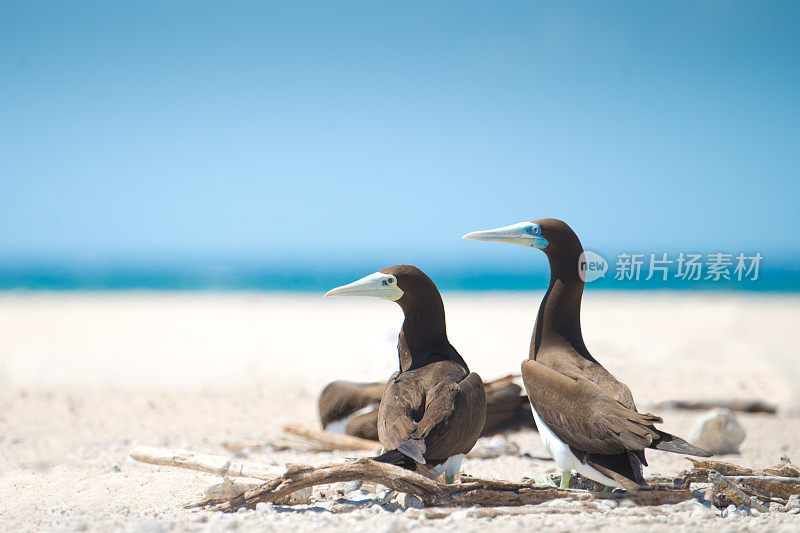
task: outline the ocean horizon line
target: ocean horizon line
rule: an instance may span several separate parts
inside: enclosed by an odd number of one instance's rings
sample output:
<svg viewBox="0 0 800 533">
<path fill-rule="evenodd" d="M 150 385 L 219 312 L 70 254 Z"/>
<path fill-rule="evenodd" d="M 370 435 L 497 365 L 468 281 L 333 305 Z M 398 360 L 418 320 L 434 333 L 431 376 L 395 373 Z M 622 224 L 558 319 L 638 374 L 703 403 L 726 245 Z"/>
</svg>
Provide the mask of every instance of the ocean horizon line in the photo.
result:
<svg viewBox="0 0 800 533">
<path fill-rule="evenodd" d="M 370 267 L 362 264 L 352 265 L 281 266 L 273 265 L 114 265 L 0 265 L 0 291 L 95 291 L 199 291 L 232 292 L 238 291 L 306 293 L 323 292 L 371 273 Z M 587 289 L 596 290 L 631 291 L 663 290 L 667 291 L 752 292 L 800 292 L 800 272 L 792 268 L 765 267 L 758 272 L 757 279 L 743 278 L 740 282 L 733 271 L 717 280 L 702 275 L 697 279 L 684 279 L 670 274 L 665 281 L 661 272 L 647 279 L 647 271 L 642 271 L 638 279 L 620 279 L 612 266 L 603 277 L 587 282 Z M 502 265 L 434 265 L 424 269 L 442 291 L 482 292 L 489 291 L 528 291 L 547 289 L 550 273 L 545 265 L 518 270 Z"/>
</svg>

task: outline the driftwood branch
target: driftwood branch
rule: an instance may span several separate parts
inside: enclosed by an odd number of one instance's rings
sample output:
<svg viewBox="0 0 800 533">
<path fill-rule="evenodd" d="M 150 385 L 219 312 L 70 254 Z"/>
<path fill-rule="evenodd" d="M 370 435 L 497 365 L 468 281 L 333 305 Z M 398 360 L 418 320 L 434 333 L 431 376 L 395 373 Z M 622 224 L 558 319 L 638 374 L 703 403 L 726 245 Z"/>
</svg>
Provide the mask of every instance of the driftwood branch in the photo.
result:
<svg viewBox="0 0 800 533">
<path fill-rule="evenodd" d="M 708 477 L 709 481 L 713 484 L 715 494 L 722 494 L 727 497 L 730 502 L 737 506 L 743 505 L 754 508 L 761 512 L 765 512 L 769 510 L 767 506 L 758 501 L 758 499 L 747 496 L 743 490 L 735 483 L 718 472 L 710 471 Z"/>
<path fill-rule="evenodd" d="M 728 476 L 728 479 L 746 488 L 748 487 L 786 499 L 795 494 L 800 494 L 800 479 L 774 476 Z"/>
<path fill-rule="evenodd" d="M 281 472 L 279 467 L 231 459 L 224 456 L 204 454 L 187 450 L 179 450 L 146 446 L 136 446 L 130 451 L 130 456 L 137 461 L 162 466 L 171 466 L 199 471 L 222 476 L 254 478 L 263 480 L 272 479 Z"/>
<path fill-rule="evenodd" d="M 252 508 L 259 502 L 276 502 L 296 491 L 318 485 L 358 480 L 375 482 L 394 490 L 419 496 L 438 491 L 439 483 L 423 476 L 396 466 L 383 464 L 367 459 L 314 467 L 299 465 L 288 465 L 285 473 L 250 491 L 228 502 L 214 506 L 216 510 L 233 511 L 243 507 Z"/>
<path fill-rule="evenodd" d="M 696 459 L 689 457 L 685 457 L 686 460 L 690 461 L 695 469 L 702 475 L 703 479 L 707 479 L 707 473 L 710 471 L 716 471 L 724 475 L 753 475 L 755 471 L 753 469 L 725 462 L 708 459 Z"/>
<path fill-rule="evenodd" d="M 682 473 L 678 479 L 664 478 L 650 479 L 650 486 L 627 492 L 604 493 L 537 485 L 530 481 L 516 482 L 475 478 L 461 475 L 461 483 L 448 485 L 421 474 L 367 458 L 320 466 L 289 465 L 282 474 L 277 467 L 184 450 L 137 446 L 131 452 L 131 457 L 141 462 L 191 469 L 227 477 L 242 477 L 266 480 L 257 486 L 231 484 L 210 492 L 204 500 L 190 507 L 204 506 L 223 511 L 234 511 L 241 508 L 252 508 L 261 501 L 280 504 L 307 503 L 312 494 L 311 487 L 349 481 L 363 481 L 381 485 L 391 490 L 414 495 L 427 507 L 455 507 L 464 506 L 493 507 L 537 504 L 561 498 L 585 502 L 596 500 L 628 500 L 639 505 L 675 504 L 695 497 L 690 488 L 693 483 L 708 484 L 707 498 L 719 507 L 731 503 L 752 507 L 761 511 L 767 510 L 770 503 L 786 504 L 791 496 L 800 493 L 800 470 L 787 459 L 777 466 L 758 470 L 718 461 L 689 459 L 695 467 Z M 307 436 L 305 428 L 289 430 Z"/>
<path fill-rule="evenodd" d="M 357 480 L 380 484 L 394 491 L 408 493 L 418 497 L 426 507 L 443 506 L 514 506 L 536 504 L 560 498 L 565 498 L 582 501 L 614 499 L 628 499 L 640 505 L 674 504 L 694 497 L 689 490 L 668 487 L 653 487 L 627 493 L 594 493 L 586 491 L 555 488 L 531 484 L 473 478 L 464 475 L 460 484 L 447 485 L 393 465 L 379 463 L 370 459 L 360 459 L 351 462 L 332 464 L 317 467 L 290 465 L 284 474 L 259 487 L 229 501 L 211 507 L 223 511 L 234 511 L 240 508 L 253 508 L 259 502 L 278 502 L 293 492 L 313 486 Z"/>
<path fill-rule="evenodd" d="M 800 469 L 789 461 L 783 461 L 780 465 L 757 470 L 719 461 L 709 460 L 699 460 L 686 457 L 693 463 L 694 469 L 681 473 L 685 486 L 693 482 L 712 482 L 711 473 L 716 472 L 739 485 L 744 489 L 757 494 L 761 493 L 766 497 L 777 497 L 785 500 L 794 494 L 800 494 Z"/>
<path fill-rule="evenodd" d="M 268 442 L 260 443 L 236 442 L 228 441 L 221 443 L 226 449 L 239 452 L 246 450 L 250 451 L 266 449 L 281 450 L 287 449 L 317 452 L 328 451 L 362 451 L 377 454 L 382 450 L 380 444 L 374 441 L 353 436 L 330 433 L 323 430 L 311 428 L 298 424 L 290 423 L 283 427 L 283 436 Z"/>
<path fill-rule="evenodd" d="M 695 467 L 681 474 L 683 486 L 688 488 L 691 483 L 711 483 L 709 490 L 708 499 L 714 501 L 717 496 L 722 495 L 732 504 L 752 506 L 760 510 L 773 502 L 785 505 L 792 495 L 800 494 L 800 469 L 785 457 L 778 466 L 759 469 L 754 469 L 714 460 L 687 458 Z M 742 494 L 746 495 L 746 501 L 742 499 Z"/>
<path fill-rule="evenodd" d="M 373 453 L 379 453 L 381 448 L 380 444 L 370 440 L 348 435 L 342 435 L 330 433 L 323 430 L 314 429 L 303 426 L 299 424 L 288 424 L 283 427 L 284 433 L 296 437 L 309 444 L 325 451 L 337 450 L 344 451 L 367 451 Z"/>
</svg>

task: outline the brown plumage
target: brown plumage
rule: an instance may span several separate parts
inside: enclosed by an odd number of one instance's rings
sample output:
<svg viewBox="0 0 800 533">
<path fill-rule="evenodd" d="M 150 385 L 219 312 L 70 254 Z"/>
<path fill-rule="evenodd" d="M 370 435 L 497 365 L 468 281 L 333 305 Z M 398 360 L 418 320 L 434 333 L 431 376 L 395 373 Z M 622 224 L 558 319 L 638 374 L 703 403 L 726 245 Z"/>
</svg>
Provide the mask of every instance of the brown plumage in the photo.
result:
<svg viewBox="0 0 800 533">
<path fill-rule="evenodd" d="M 359 383 L 340 380 L 328 384 L 320 394 L 318 402 L 319 417 L 324 429 L 333 430 L 361 438 L 378 441 L 377 425 L 378 417 L 378 408 L 386 383 Z M 535 428 L 527 396 L 522 393 L 522 388 L 509 379 L 503 378 L 484 384 L 487 407 L 485 423 L 480 436 L 487 436 L 514 430 L 524 427 Z"/>
<path fill-rule="evenodd" d="M 386 386 L 386 383 L 359 383 L 342 380 L 338 380 L 326 385 L 320 395 L 318 402 L 318 408 L 319 416 L 323 429 L 329 430 L 334 429 L 339 432 L 358 437 L 377 441 L 377 422 L 378 414 L 377 409 Z M 334 427 L 343 423 L 345 427 Z"/>
<path fill-rule="evenodd" d="M 579 259 L 583 249 L 578 237 L 565 222 L 554 219 L 543 219 L 531 222 L 540 228 L 531 227 L 532 235 L 547 240 L 520 239 L 521 243 L 538 242 L 526 245 L 539 247 L 548 256 L 551 272 L 550 283 L 539 309 L 531 342 L 529 357 L 522 365 L 522 374 L 531 404 L 547 427 L 566 445 L 579 460 L 629 489 L 645 484 L 641 466 L 646 464 L 644 450 L 649 448 L 709 457 L 709 453 L 654 427 L 663 420 L 654 414 L 638 413 L 630 389 L 618 380 L 593 358 L 586 347 L 581 333 L 580 310 L 584 284 L 579 275 Z"/>
<path fill-rule="evenodd" d="M 529 401 L 527 396 L 523 394 L 522 387 L 508 379 L 502 378 L 493 382 L 485 383 L 485 392 L 487 404 L 487 416 L 481 436 L 487 436 L 514 430 L 526 427 L 536 429 L 535 423 L 529 407 Z"/>
<path fill-rule="evenodd" d="M 486 402 L 483 384 L 479 375 L 470 372 L 463 359 L 447 339 L 444 308 L 440 294 L 431 279 L 417 268 L 409 265 L 401 265 L 387 268 L 358 282 L 330 291 L 327 295 L 375 295 L 396 301 L 403 311 L 404 320 L 398 339 L 399 371 L 393 374 L 384 389 L 378 411 L 377 430 L 379 440 L 387 451 L 376 459 L 414 469 L 419 463 L 435 466 L 445 463 L 450 457 L 465 454 L 473 447 L 481 432 L 486 416 Z M 356 291 L 351 287 L 363 282 Z"/>
</svg>

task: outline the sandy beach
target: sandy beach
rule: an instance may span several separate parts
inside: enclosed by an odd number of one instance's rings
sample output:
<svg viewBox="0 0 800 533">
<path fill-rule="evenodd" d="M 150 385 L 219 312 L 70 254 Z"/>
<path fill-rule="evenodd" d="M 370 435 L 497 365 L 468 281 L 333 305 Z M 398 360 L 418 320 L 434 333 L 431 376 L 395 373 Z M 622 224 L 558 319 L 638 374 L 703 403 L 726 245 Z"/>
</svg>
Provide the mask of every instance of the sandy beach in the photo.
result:
<svg viewBox="0 0 800 533">
<path fill-rule="evenodd" d="M 441 518 L 429 518 L 418 510 L 394 510 L 368 503 L 349 513 L 334 514 L 317 504 L 295 508 L 276 506 L 231 515 L 184 509 L 220 478 L 211 475 L 133 462 L 127 455 L 134 444 L 146 444 L 225 454 L 224 442 L 265 442 L 277 436 L 283 423 L 296 422 L 316 427 L 316 398 L 322 386 L 333 379 L 385 380 L 397 366 L 396 341 L 402 314 L 397 306 L 377 300 L 324 300 L 317 294 L 201 293 L 7 293 L 0 295 L 0 529 L 43 530 L 217 531 L 225 528 L 354 530 L 471 530 L 529 528 L 566 531 L 589 525 L 599 529 L 695 530 L 700 528 L 798 531 L 800 515 L 773 513 L 722 518 L 692 502 L 652 509 L 607 503 L 588 510 L 568 501 L 504 510 L 491 519 L 467 508 Z M 790 412 L 800 404 L 800 296 L 775 294 L 619 293 L 590 291 L 584 296 L 583 323 L 585 340 L 592 354 L 631 389 L 641 410 L 666 400 L 735 398 L 764 399 Z M 449 337 L 471 368 L 487 379 L 516 372 L 526 355 L 541 292 L 523 293 L 444 293 Z M 783 454 L 800 463 L 800 417 L 789 415 L 739 414 L 747 433 L 740 455 L 724 456 L 722 460 L 757 467 L 775 464 Z M 478 476 L 518 480 L 524 475 L 554 471 L 536 432 L 524 431 L 510 435 L 522 454 L 491 459 L 466 458 L 462 471 Z M 353 453 L 304 453 L 258 451 L 246 459 L 282 467 L 286 462 L 314 464 L 352 457 Z M 650 452 L 646 475 L 675 475 L 690 465 L 680 455 Z M 661 411 L 665 430 L 687 437 L 699 412 Z"/>
</svg>

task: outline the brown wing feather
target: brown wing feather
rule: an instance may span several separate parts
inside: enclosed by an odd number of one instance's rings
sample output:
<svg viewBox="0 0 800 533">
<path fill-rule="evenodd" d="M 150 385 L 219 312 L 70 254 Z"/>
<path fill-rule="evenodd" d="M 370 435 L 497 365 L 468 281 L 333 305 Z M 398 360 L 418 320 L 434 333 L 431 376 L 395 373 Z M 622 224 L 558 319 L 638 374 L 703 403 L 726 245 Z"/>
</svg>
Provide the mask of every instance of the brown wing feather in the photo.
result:
<svg viewBox="0 0 800 533">
<path fill-rule="evenodd" d="M 378 440 L 377 426 L 378 418 L 378 410 L 376 409 L 357 416 L 349 421 L 346 426 L 345 433 L 348 435 L 359 437 L 365 439 L 376 441 Z"/>
<path fill-rule="evenodd" d="M 427 450 L 424 457 L 430 462 L 437 462 L 448 458 L 453 455 L 469 453 L 482 432 L 486 417 L 486 403 L 484 386 L 478 374 L 471 373 L 459 382 L 442 383 L 436 386 L 428 393 L 428 399 L 424 415 L 413 435 L 417 439 L 423 439 Z"/>
<path fill-rule="evenodd" d="M 523 380 L 532 404 L 543 421 L 564 443 L 588 453 L 612 454 L 645 449 L 660 436 L 651 425 L 663 421 L 655 415 L 636 412 L 619 401 L 608 396 L 597 383 L 578 373 L 570 377 L 554 370 L 536 361 L 530 359 L 523 362 L 522 367 Z"/>
<path fill-rule="evenodd" d="M 321 423 L 325 427 L 332 422 L 348 417 L 358 410 L 370 405 L 377 405 L 380 401 L 385 387 L 385 383 L 360 383 L 343 380 L 339 380 L 330 383 L 322 390 L 318 402 L 318 410 Z"/>
<path fill-rule="evenodd" d="M 629 388 L 623 383 L 619 381 L 601 365 L 590 362 L 580 371 L 585 377 L 597 385 L 600 390 L 608 397 L 620 403 L 627 408 L 636 411 L 636 408 L 632 394 Z M 564 373 L 569 376 L 566 372 L 561 372 Z"/>
<path fill-rule="evenodd" d="M 389 381 L 383 394 L 378 413 L 378 434 L 379 440 L 387 450 L 393 450 L 408 440 L 417 427 L 417 423 L 422 417 L 424 409 L 425 395 L 424 390 L 413 382 L 406 382 L 401 385 L 396 380 L 399 373 L 395 373 Z"/>
<path fill-rule="evenodd" d="M 490 435 L 502 431 L 509 430 L 524 426 L 530 426 L 534 425 L 527 397 L 521 396 L 522 388 L 513 382 L 508 382 L 501 386 L 491 387 L 487 385 L 485 388 L 486 394 L 487 412 L 486 421 L 481 435 Z"/>
<path fill-rule="evenodd" d="M 388 449 L 396 449 L 402 445 L 412 446 L 416 443 L 427 461 L 435 464 L 455 454 L 467 453 L 477 441 L 485 421 L 486 404 L 483 383 L 477 374 L 471 373 L 460 381 L 442 381 L 426 391 L 415 380 L 406 380 L 401 383 L 391 380 L 385 391 L 378 415 L 378 434 L 380 442 Z"/>
</svg>

